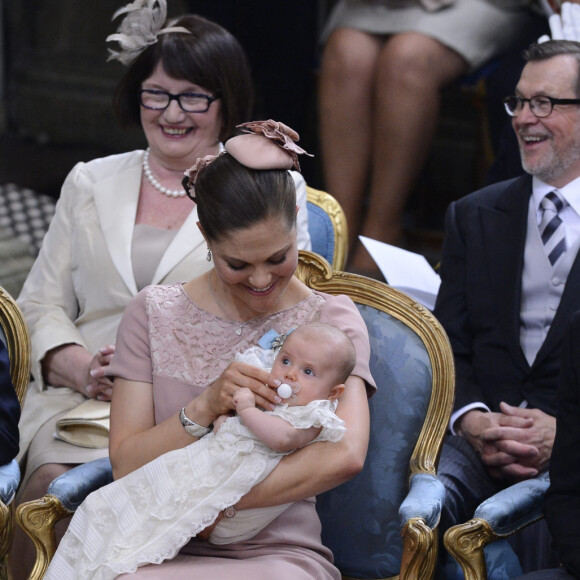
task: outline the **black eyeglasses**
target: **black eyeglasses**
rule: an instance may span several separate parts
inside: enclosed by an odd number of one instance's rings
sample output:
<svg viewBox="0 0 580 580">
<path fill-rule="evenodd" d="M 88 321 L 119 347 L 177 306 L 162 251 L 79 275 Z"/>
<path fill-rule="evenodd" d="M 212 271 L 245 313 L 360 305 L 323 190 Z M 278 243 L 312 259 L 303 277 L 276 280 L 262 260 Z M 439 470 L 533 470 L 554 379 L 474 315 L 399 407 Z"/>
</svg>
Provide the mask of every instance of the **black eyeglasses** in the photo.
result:
<svg viewBox="0 0 580 580">
<path fill-rule="evenodd" d="M 561 99 L 544 96 L 535 96 L 531 98 L 526 98 L 514 96 L 507 96 L 504 101 L 505 110 L 511 117 L 517 117 L 523 109 L 524 103 L 528 102 L 532 113 L 539 118 L 544 118 L 549 116 L 552 112 L 555 105 L 559 105 L 580 104 L 580 99 Z"/>
<path fill-rule="evenodd" d="M 153 110 L 164 110 L 169 106 L 172 100 L 176 100 L 183 111 L 190 113 L 204 113 L 208 110 L 212 102 L 220 97 L 191 92 L 187 92 L 178 94 L 172 94 L 165 91 L 150 89 L 139 90 L 139 103 L 145 108 Z"/>
</svg>

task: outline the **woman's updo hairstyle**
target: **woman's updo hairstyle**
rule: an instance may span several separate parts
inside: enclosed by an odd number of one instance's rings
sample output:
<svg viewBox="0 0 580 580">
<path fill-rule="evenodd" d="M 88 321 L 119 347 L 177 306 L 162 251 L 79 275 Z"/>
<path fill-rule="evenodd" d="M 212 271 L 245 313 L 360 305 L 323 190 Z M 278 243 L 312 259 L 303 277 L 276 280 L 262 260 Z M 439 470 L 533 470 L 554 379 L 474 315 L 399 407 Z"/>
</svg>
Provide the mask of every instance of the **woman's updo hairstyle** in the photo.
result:
<svg viewBox="0 0 580 580">
<path fill-rule="evenodd" d="M 183 184 L 189 197 L 198 204 L 198 216 L 208 240 L 217 240 L 236 230 L 244 229 L 272 217 L 280 217 L 285 221 L 289 230 L 296 226 L 296 193 L 294 181 L 288 170 L 293 169 L 299 170 L 298 154 L 310 155 L 295 143 L 300 137 L 294 130 L 282 123 L 270 120 L 245 123 L 237 127 L 243 132 L 225 142 L 225 152 L 217 156 L 209 155 L 199 159 L 186 173 Z M 278 232 L 272 232 L 273 237 Z"/>
<path fill-rule="evenodd" d="M 277 217 L 282 218 L 289 231 L 296 225 L 296 193 L 294 181 L 288 170 L 277 169 L 267 170 L 256 170 L 246 167 L 229 154 L 225 152 L 200 171 L 195 182 L 195 200 L 197 204 L 199 221 L 208 240 L 217 241 L 235 231 L 245 229 L 270 218 Z M 277 232 L 273 231 L 271 236 L 276 236 Z"/>
</svg>

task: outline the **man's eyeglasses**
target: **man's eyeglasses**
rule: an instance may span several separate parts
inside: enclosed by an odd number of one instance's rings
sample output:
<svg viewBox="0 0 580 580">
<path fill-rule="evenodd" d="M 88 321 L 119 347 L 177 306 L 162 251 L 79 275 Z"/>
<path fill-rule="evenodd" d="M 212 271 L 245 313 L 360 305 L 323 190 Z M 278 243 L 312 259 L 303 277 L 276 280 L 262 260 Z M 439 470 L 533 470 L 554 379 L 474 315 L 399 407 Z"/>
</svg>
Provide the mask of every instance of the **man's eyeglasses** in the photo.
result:
<svg viewBox="0 0 580 580">
<path fill-rule="evenodd" d="M 139 90 L 139 103 L 145 108 L 153 110 L 163 110 L 167 108 L 172 100 L 176 100 L 183 111 L 190 113 L 204 113 L 208 110 L 212 102 L 218 99 L 219 97 L 191 92 L 176 94 L 172 94 L 165 91 L 149 89 Z"/>
<path fill-rule="evenodd" d="M 526 98 L 514 96 L 505 97 L 504 104 L 507 114 L 513 117 L 517 117 L 523 109 L 524 103 L 528 102 L 531 110 L 534 115 L 539 118 L 543 118 L 547 117 L 552 113 L 554 105 L 561 105 L 580 104 L 580 99 L 561 99 L 544 96 L 535 96 L 531 98 Z"/>
</svg>

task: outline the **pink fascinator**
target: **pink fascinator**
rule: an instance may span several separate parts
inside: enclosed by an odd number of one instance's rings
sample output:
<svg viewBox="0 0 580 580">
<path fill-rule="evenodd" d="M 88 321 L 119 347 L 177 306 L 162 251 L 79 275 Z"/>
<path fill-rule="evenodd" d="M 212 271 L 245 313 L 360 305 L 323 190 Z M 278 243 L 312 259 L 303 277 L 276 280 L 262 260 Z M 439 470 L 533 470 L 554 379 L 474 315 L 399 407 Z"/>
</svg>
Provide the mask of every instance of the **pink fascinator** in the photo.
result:
<svg viewBox="0 0 580 580">
<path fill-rule="evenodd" d="M 195 197 L 191 193 L 198 175 L 200 171 L 213 162 L 219 155 L 207 155 L 201 158 L 198 158 L 192 167 L 185 171 L 185 176 L 182 182 L 182 184 L 188 196 L 195 202 Z"/>
<path fill-rule="evenodd" d="M 283 123 L 270 120 L 265 121 L 257 121 L 244 123 L 237 126 L 243 130 L 244 134 L 236 136 L 228 140 L 225 144 L 225 150 L 243 165 L 249 168 L 259 170 L 282 169 L 293 169 L 300 170 L 298 155 L 302 154 L 311 155 L 295 143 L 300 139 L 298 133 Z"/>
</svg>

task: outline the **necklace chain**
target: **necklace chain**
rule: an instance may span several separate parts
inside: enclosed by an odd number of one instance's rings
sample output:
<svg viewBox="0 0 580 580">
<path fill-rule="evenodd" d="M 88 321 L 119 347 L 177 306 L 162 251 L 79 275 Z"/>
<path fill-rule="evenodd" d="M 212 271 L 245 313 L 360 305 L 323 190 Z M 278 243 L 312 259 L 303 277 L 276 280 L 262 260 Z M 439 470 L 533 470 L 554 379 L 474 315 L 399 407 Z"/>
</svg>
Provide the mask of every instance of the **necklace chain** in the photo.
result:
<svg viewBox="0 0 580 580">
<path fill-rule="evenodd" d="M 211 276 L 213 269 L 208 272 L 207 278 L 210 292 L 217 306 L 228 319 L 238 325 L 239 327 L 236 331 L 236 335 L 240 336 L 244 327 L 251 322 L 262 317 L 260 316 L 256 317 L 241 323 L 231 318 L 222 305 L 218 299 L 217 294 L 214 289 L 211 282 Z"/>
<path fill-rule="evenodd" d="M 148 147 L 144 154 L 143 161 L 143 169 L 145 176 L 149 182 L 155 189 L 169 197 L 176 198 L 183 197 L 187 194 L 184 189 L 176 190 L 172 190 L 163 186 L 155 177 L 152 172 L 149 163 L 149 158 L 150 150 Z"/>
</svg>

